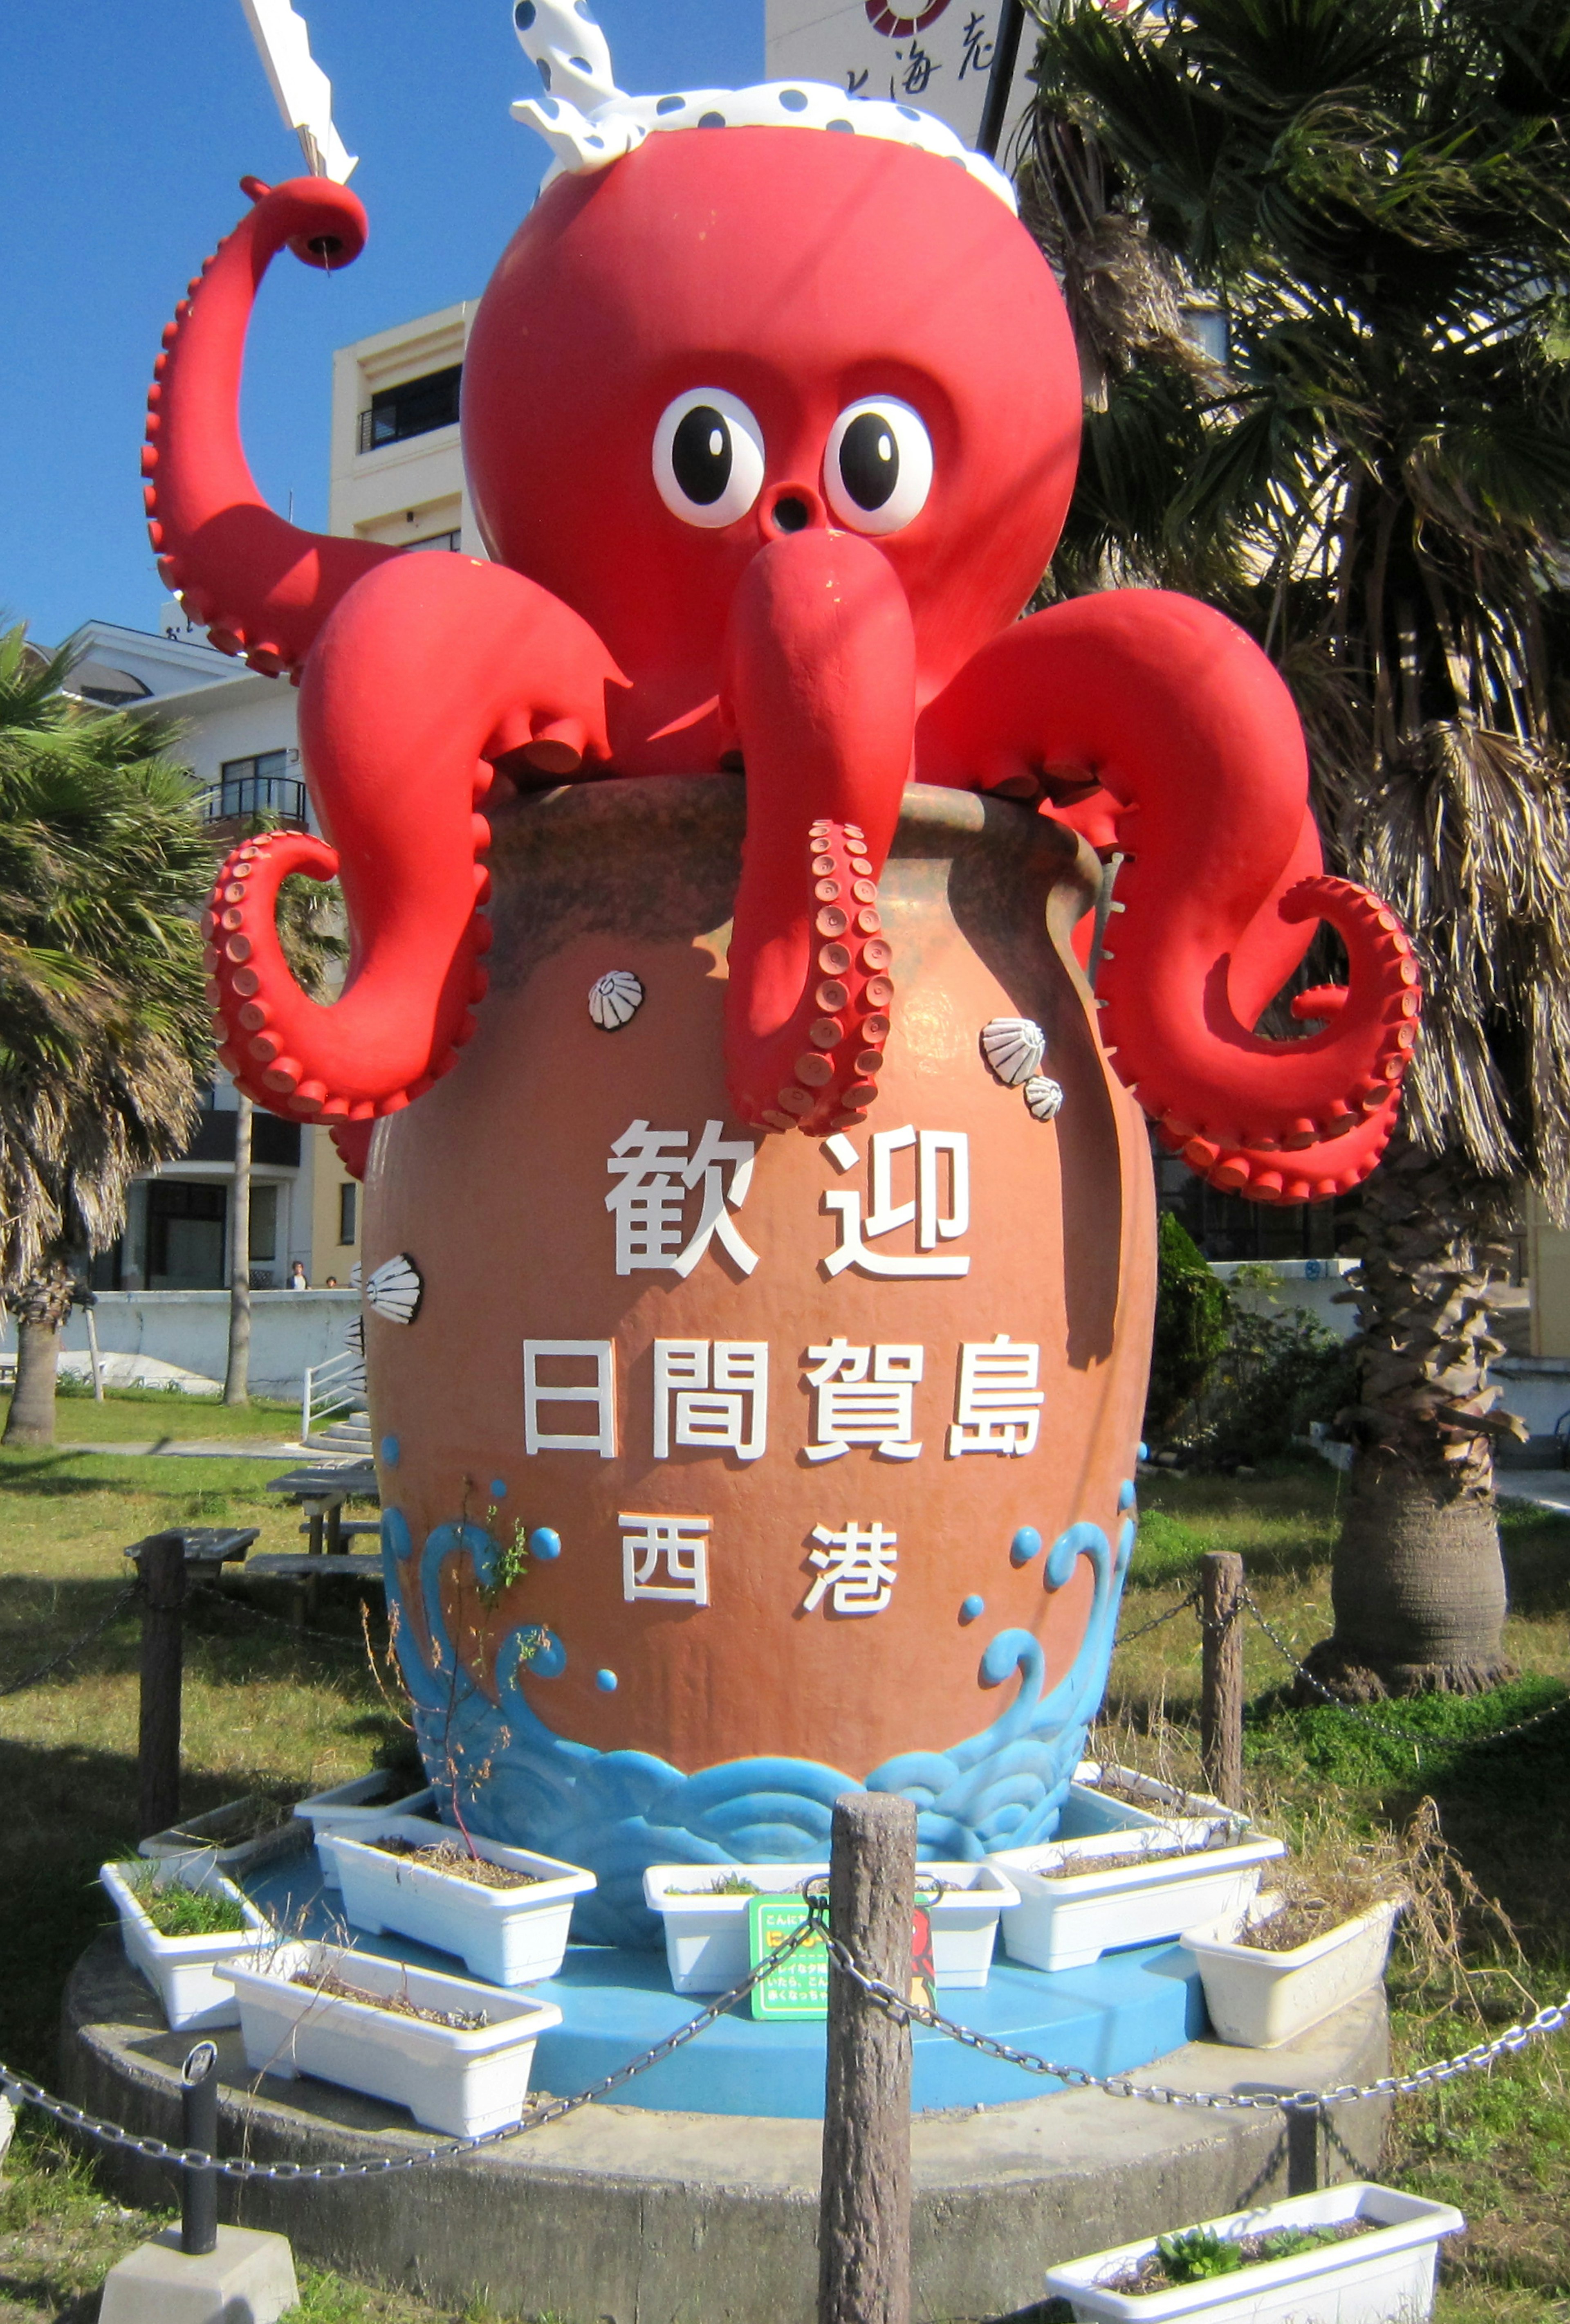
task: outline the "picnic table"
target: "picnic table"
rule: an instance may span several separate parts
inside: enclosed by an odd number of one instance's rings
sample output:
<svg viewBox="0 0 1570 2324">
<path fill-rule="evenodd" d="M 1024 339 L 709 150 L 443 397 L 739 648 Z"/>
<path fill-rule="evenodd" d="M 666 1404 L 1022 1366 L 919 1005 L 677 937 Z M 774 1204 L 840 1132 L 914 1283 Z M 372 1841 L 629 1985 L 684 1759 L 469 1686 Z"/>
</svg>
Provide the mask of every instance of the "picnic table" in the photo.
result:
<svg viewBox="0 0 1570 2324">
<path fill-rule="evenodd" d="M 348 1499 L 380 1499 L 374 1462 L 367 1460 L 300 1467 L 268 1481 L 266 1490 L 290 1499 L 306 1511 L 309 1556 L 343 1556 L 344 1536 L 357 1531 L 380 1530 L 374 1526 L 345 1524 L 341 1511 Z"/>
<path fill-rule="evenodd" d="M 187 1572 L 206 1567 L 220 1570 L 225 1563 L 243 1561 L 251 1545 L 258 1539 L 260 1528 L 170 1527 L 125 1547 L 124 1555 L 139 1563 L 149 1541 L 178 1537 L 181 1543 Z"/>
</svg>

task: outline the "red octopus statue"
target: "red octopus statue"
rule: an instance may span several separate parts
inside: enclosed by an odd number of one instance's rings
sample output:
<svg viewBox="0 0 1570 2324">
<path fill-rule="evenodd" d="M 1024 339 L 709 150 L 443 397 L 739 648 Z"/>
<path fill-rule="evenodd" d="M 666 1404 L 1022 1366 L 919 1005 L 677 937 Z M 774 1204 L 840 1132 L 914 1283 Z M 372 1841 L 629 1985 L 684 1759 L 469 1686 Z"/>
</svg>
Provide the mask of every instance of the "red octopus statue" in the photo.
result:
<svg viewBox="0 0 1570 2324">
<path fill-rule="evenodd" d="M 603 169 L 556 177 L 511 241 L 481 302 L 464 367 L 463 443 L 472 499 L 490 557 L 399 551 L 297 530 L 263 505 L 243 459 L 235 417 L 243 343 L 257 283 L 281 246 L 323 268 L 353 261 L 367 233 L 359 201 L 324 179 L 243 186 L 254 204 L 176 309 L 149 402 L 146 501 L 161 572 L 218 648 L 299 683 L 302 756 L 323 834 L 261 836 L 225 862 L 211 904 L 209 994 L 235 1082 L 274 1111 L 347 1128 L 407 1106 L 454 1064 L 485 991 L 488 819 L 522 787 L 700 773 L 746 780 L 748 835 L 730 955 L 726 1066 L 735 1114 L 752 1126 L 822 1135 L 871 1104 L 899 968 L 877 934 L 877 886 L 907 780 L 1007 793 L 1124 856 L 1115 943 L 1099 970 L 1104 1040 L 1167 1145 L 1214 1185 L 1268 1203 L 1308 1202 L 1349 1189 L 1372 1169 L 1390 1133 L 1420 1006 L 1412 948 L 1378 899 L 1323 872 L 1299 718 L 1264 654 L 1219 613 L 1175 594 L 1110 590 L 1017 618 L 1051 558 L 1075 478 L 1080 374 L 1064 308 L 1041 253 L 994 191 L 930 151 L 782 124 L 648 137 Z M 342 880 L 353 946 L 343 997 L 318 1006 L 291 979 L 274 929 L 278 884 L 291 872 Z M 1345 944 L 1349 982 L 1294 1000 L 1312 1034 L 1272 1040 L 1253 1028 L 1325 920 Z"/>
</svg>

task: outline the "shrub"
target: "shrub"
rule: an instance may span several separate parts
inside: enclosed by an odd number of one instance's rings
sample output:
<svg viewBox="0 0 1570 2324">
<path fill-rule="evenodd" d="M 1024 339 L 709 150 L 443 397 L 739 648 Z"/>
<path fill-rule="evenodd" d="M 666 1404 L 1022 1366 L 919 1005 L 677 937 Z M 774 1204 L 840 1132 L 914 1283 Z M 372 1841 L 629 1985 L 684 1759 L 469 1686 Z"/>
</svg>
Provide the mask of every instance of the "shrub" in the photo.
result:
<svg viewBox="0 0 1570 2324">
<path fill-rule="evenodd" d="M 1163 1211 L 1158 1222 L 1157 1294 L 1152 1369 L 1144 1420 L 1145 1434 L 1158 1437 L 1170 1433 L 1190 1406 L 1202 1396 L 1227 1342 L 1229 1301 L 1226 1291 L 1174 1213 Z"/>
</svg>

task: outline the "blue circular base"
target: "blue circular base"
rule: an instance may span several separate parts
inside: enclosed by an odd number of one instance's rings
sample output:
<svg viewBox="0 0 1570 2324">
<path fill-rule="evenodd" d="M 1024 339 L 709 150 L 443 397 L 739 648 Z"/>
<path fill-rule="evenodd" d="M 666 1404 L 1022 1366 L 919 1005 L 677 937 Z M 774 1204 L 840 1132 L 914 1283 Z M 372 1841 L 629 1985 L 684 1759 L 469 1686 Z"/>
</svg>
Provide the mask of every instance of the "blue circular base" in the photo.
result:
<svg viewBox="0 0 1570 2324">
<path fill-rule="evenodd" d="M 1194 1959 L 1175 1943 L 1163 1943 L 1110 1952 L 1088 1968 L 1045 1973 L 1009 1962 L 999 1945 L 986 1987 L 939 1988 L 938 2007 L 955 2021 L 1059 2062 L 1106 2075 L 1142 2066 L 1182 2046 L 1206 2030 L 1203 1994 Z M 558 1977 L 528 1988 L 563 2011 L 563 2024 L 537 2042 L 532 2089 L 565 2096 L 597 2081 L 693 2019 L 704 1999 L 673 1992 L 663 1953 L 574 1944 Z M 755 2022 L 743 2007 L 723 2015 L 688 2045 L 619 2089 L 612 2103 L 664 2111 L 818 2118 L 822 2109 L 826 2036 L 820 2022 Z M 1060 2084 L 986 2056 L 928 2028 L 913 2028 L 913 2111 L 989 2106 L 1047 2095 Z M 321 1887 L 314 1850 L 272 1866 L 246 1885 L 279 1925 L 311 1937 L 344 1938 L 339 1893 Z M 455 1960 L 403 1938 L 350 1932 L 367 1953 L 465 1975 Z"/>
</svg>

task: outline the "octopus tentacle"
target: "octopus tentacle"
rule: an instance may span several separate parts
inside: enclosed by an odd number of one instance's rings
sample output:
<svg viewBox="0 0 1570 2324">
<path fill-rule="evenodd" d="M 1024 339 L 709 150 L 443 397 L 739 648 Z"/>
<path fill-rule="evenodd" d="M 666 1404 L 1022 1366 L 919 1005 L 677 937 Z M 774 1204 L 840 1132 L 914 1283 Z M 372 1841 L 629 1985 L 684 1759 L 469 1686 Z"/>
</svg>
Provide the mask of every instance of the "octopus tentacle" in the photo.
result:
<svg viewBox="0 0 1570 2324">
<path fill-rule="evenodd" d="M 525 761 L 560 779 L 609 759 L 604 695 L 620 676 L 589 626 L 534 584 L 503 567 L 436 551 L 392 561 L 363 578 L 331 616 L 308 661 L 301 697 L 301 755 L 325 839 L 300 833 L 264 835 L 236 850 L 220 873 L 208 918 L 209 995 L 224 1032 L 223 1060 L 242 1087 L 272 1110 L 330 1123 L 362 1120 L 402 1109 L 451 1068 L 472 1033 L 485 983 L 491 824 L 481 808 L 510 788 L 503 761 Z M 353 942 L 350 973 L 339 999 L 321 1005 L 299 989 L 284 958 L 275 922 L 277 890 L 290 872 L 342 881 Z"/>
<path fill-rule="evenodd" d="M 759 1047 L 748 1061 L 749 1087 L 766 1088 L 772 1070 L 778 1079 L 772 1103 L 759 1106 L 757 1119 L 769 1128 L 818 1135 L 861 1122 L 876 1093 L 895 989 L 889 972 L 893 958 L 877 908 L 877 890 L 861 827 L 824 819 L 810 827 L 808 869 L 813 933 L 818 942 L 812 975 L 796 1011 L 769 1043 Z"/>
<path fill-rule="evenodd" d="M 1121 911 L 1097 980 L 1103 1039 L 1118 1074 L 1184 1158 L 1214 1183 L 1265 1200 L 1302 1200 L 1345 1189 L 1368 1175 L 1389 1132 L 1388 1115 L 1416 1039 L 1421 979 L 1397 918 L 1364 890 L 1325 875 L 1308 801 L 1307 752 L 1293 702 L 1273 668 L 1243 632 L 1210 609 L 1169 594 L 1128 590 L 1067 602 L 1020 622 L 984 649 L 924 713 L 917 734 L 922 779 L 987 788 L 1033 779 L 1045 792 L 1048 810 L 1097 844 L 1126 854 L 1116 893 Z M 1252 1028 L 1300 958 L 1319 919 L 1334 927 L 1347 948 L 1350 981 L 1333 1001 L 1315 996 L 1323 1029 L 1300 1039 L 1270 1040 Z"/>
<path fill-rule="evenodd" d="M 748 786 L 748 831 L 730 947 L 726 1028 L 728 1078 L 735 1109 L 749 1124 L 818 1134 L 859 1118 L 874 1096 L 894 992 L 877 896 L 910 768 L 914 715 L 914 643 L 907 600 L 887 560 L 866 540 L 814 528 L 776 539 L 754 556 L 733 600 L 728 644 L 726 719 L 742 743 Z"/>
<path fill-rule="evenodd" d="M 313 533 L 288 523 L 265 505 L 247 465 L 239 435 L 238 400 L 245 337 L 258 285 L 275 254 L 286 244 L 306 263 L 334 271 L 356 258 L 366 238 L 366 214 L 346 188 L 314 176 L 271 189 L 253 178 L 242 182 L 255 205 L 204 263 L 166 328 L 149 397 L 142 471 L 149 533 L 162 577 L 216 647 L 266 674 L 296 673 L 331 608 L 364 572 L 402 551 L 363 541 Z"/>
</svg>

